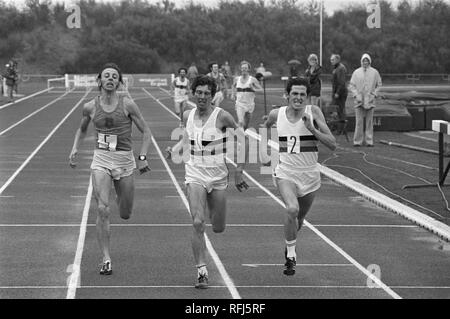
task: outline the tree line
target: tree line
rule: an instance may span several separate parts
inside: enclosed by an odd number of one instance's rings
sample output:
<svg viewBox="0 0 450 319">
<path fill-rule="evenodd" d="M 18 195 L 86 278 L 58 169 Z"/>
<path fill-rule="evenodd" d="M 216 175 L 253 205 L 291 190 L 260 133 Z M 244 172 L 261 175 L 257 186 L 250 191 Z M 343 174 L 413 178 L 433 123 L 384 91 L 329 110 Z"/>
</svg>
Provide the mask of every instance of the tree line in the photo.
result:
<svg viewBox="0 0 450 319">
<path fill-rule="evenodd" d="M 107 61 L 114 61 L 127 73 L 172 73 L 182 66 L 187 67 L 194 61 L 203 73 L 210 62 L 217 61 L 220 65 L 227 60 L 233 68 L 243 59 L 250 61 L 255 68 L 261 61 L 273 74 L 287 74 L 287 60 L 298 59 L 306 66 L 309 53 L 319 54 L 319 26 L 318 1 L 301 2 L 297 0 L 264 0 L 242 3 L 238 1 L 221 1 L 217 7 L 212 8 L 199 4 L 190 3 L 181 8 L 177 7 L 169 0 L 163 0 L 157 4 L 150 4 L 142 0 L 133 0 L 114 3 L 104 3 L 93 0 L 82 0 L 77 2 L 81 15 L 81 28 L 67 28 L 67 18 L 69 14 L 62 3 L 45 0 L 27 0 L 25 8 L 17 8 L 0 1 L 0 62 L 6 62 L 12 57 L 18 59 L 24 73 L 93 73 Z M 332 72 L 329 58 L 332 53 L 340 54 L 343 62 L 350 71 L 360 66 L 360 57 L 365 51 L 371 55 L 374 66 L 382 73 L 450 73 L 450 5 L 443 0 L 422 0 L 416 3 L 405 0 L 394 6 L 388 1 L 381 1 L 381 29 L 369 29 L 366 24 L 367 14 L 365 3 L 348 5 L 330 15 L 325 14 L 323 18 L 323 66 L 326 73 Z"/>
</svg>

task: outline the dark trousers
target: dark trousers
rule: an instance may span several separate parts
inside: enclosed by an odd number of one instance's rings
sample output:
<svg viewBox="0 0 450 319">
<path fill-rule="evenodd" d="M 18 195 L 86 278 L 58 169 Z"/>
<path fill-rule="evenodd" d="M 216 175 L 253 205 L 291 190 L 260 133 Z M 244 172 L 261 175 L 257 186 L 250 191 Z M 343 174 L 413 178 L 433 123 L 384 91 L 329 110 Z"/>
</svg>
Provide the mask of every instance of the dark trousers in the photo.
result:
<svg viewBox="0 0 450 319">
<path fill-rule="evenodd" d="M 338 106 L 338 119 L 343 121 L 346 120 L 346 113 L 345 106 L 348 93 L 346 93 L 342 95 L 339 95 L 339 98 L 333 98 L 333 104 Z"/>
</svg>

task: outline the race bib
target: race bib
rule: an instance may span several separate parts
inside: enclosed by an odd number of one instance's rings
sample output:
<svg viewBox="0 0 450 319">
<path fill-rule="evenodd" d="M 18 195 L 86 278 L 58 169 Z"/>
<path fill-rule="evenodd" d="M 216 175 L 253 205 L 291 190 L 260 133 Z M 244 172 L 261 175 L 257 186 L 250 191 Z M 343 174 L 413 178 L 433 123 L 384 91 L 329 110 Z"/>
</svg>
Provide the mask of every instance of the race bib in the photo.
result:
<svg viewBox="0 0 450 319">
<path fill-rule="evenodd" d="M 300 136 L 288 136 L 287 139 L 287 152 L 290 153 L 295 154 L 299 154 L 300 152 Z"/>
<path fill-rule="evenodd" d="M 117 135 L 107 134 L 98 133 L 98 138 L 97 142 L 98 144 L 98 148 L 101 149 L 111 151 L 116 151 L 117 143 Z"/>
</svg>

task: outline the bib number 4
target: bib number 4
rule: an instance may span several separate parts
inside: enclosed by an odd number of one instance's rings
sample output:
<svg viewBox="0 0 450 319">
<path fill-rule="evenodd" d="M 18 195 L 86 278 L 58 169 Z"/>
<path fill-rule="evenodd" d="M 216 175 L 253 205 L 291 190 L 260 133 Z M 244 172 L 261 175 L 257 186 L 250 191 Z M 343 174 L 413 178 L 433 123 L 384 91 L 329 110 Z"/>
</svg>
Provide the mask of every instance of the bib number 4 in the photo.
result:
<svg viewBox="0 0 450 319">
<path fill-rule="evenodd" d="M 117 135 L 113 135 L 98 133 L 98 138 L 97 142 L 98 144 L 98 148 L 101 149 L 111 151 L 116 151 L 117 143 Z"/>
</svg>

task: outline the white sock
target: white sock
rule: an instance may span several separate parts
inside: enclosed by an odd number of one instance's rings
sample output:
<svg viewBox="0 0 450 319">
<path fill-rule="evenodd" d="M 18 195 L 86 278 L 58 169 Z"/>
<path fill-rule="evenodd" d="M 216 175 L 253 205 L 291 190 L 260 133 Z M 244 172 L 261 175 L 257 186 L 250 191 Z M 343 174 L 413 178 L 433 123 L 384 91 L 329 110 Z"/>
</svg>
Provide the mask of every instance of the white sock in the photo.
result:
<svg viewBox="0 0 450 319">
<path fill-rule="evenodd" d="M 287 253 L 287 257 L 290 258 L 295 258 L 296 260 L 296 250 L 295 252 L 296 244 L 296 240 L 290 241 L 288 241 L 286 240 Z"/>
<path fill-rule="evenodd" d="M 199 277 L 201 275 L 206 275 L 206 276 L 208 275 L 208 271 L 207 270 L 206 265 L 201 265 L 197 266 L 197 268 Z"/>
</svg>

